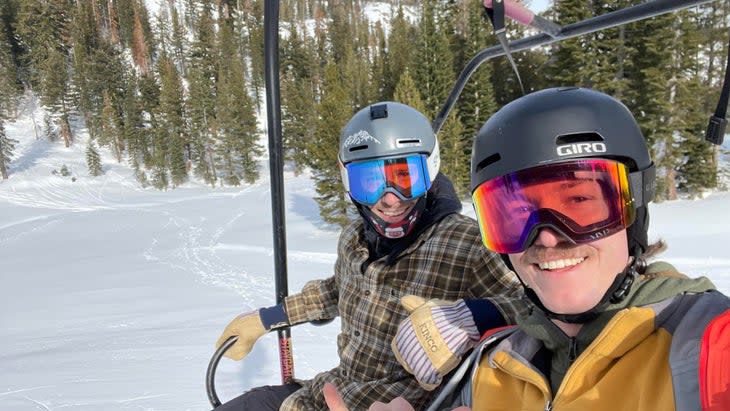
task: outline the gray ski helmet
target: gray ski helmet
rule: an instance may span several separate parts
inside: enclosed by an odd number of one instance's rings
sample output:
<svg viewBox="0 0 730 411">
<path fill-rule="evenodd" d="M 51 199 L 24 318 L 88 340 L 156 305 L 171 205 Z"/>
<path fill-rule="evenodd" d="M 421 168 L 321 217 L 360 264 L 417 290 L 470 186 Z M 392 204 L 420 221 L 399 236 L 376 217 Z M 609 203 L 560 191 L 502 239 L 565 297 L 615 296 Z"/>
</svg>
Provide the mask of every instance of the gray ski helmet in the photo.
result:
<svg viewBox="0 0 730 411">
<path fill-rule="evenodd" d="M 428 155 L 428 170 L 431 183 L 436 178 L 440 165 L 440 158 L 438 142 L 431 125 L 427 118 L 417 110 L 405 104 L 389 101 L 373 104 L 358 111 L 343 128 L 340 138 L 339 147 L 339 160 L 342 165 L 355 161 L 382 158 L 397 158 L 412 154 L 422 153 Z M 345 191 L 349 191 L 349 184 L 345 168 L 340 166 Z"/>
<path fill-rule="evenodd" d="M 509 103 L 492 116 L 479 131 L 473 145 L 471 164 L 471 188 L 472 192 L 483 182 L 521 170 L 537 166 L 582 158 L 607 158 L 622 162 L 628 166 L 630 172 L 629 176 L 637 217 L 634 223 L 628 228 L 629 250 L 632 254 L 637 244 L 643 251 L 647 248 L 648 214 L 646 206 L 653 198 L 655 190 L 655 171 L 645 140 L 633 115 L 620 101 L 608 95 L 594 90 L 582 88 L 552 88 L 529 94 Z"/>
</svg>

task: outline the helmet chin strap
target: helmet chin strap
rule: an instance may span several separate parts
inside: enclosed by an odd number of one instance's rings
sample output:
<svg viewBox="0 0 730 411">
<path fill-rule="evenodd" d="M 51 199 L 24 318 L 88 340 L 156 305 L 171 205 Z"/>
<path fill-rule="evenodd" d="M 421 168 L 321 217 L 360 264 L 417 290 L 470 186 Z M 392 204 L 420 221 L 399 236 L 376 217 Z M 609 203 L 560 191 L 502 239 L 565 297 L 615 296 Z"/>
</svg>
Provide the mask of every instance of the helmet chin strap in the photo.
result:
<svg viewBox="0 0 730 411">
<path fill-rule="evenodd" d="M 357 207 L 370 225 L 382 236 L 391 239 L 395 239 L 402 238 L 408 235 L 416 225 L 416 221 L 426 207 L 426 196 L 424 195 L 417 200 L 415 205 L 405 217 L 401 221 L 394 223 L 388 223 L 373 212 L 371 208 L 355 202 Z"/>
<path fill-rule="evenodd" d="M 535 291 L 528 287 L 519 276 L 517 276 L 525 291 L 525 295 L 529 298 L 532 303 L 545 313 L 546 317 L 566 323 L 575 324 L 583 324 L 591 321 L 597 318 L 611 304 L 615 304 L 624 300 L 628 294 L 637 276 L 646 270 L 646 263 L 641 257 L 641 250 L 637 246 L 634 251 L 634 256 L 632 261 L 622 272 L 618 273 L 610 287 L 607 290 L 600 301 L 592 308 L 581 313 L 569 314 L 561 314 L 555 313 L 548 309 L 540 300 Z M 503 260 L 509 260 L 507 255 L 502 255 Z M 507 265 L 512 269 L 511 263 Z"/>
</svg>

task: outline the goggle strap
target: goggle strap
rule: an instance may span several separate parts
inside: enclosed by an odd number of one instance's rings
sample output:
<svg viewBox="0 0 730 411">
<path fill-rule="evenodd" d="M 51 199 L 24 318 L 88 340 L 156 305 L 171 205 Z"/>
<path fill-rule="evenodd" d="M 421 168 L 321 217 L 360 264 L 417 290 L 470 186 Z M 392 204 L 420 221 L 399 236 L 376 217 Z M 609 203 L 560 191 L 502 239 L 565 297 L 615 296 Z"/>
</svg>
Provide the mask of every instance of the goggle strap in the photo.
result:
<svg viewBox="0 0 730 411">
<path fill-rule="evenodd" d="M 430 183 L 434 181 L 438 173 L 440 166 L 440 151 L 439 149 L 438 138 L 435 142 L 434 148 L 430 154 L 425 154 L 426 156 L 427 169 L 429 176 Z"/>
<path fill-rule="evenodd" d="M 655 176 L 656 178 L 656 170 L 653 163 L 649 167 L 643 170 L 629 173 L 629 180 L 636 207 L 644 206 L 653 200 L 656 189 Z"/>
<path fill-rule="evenodd" d="M 344 164 L 340 161 L 338 161 L 338 165 L 340 170 L 341 178 L 343 183 L 344 189 L 344 191 L 348 192 L 350 191 L 349 184 L 349 177 L 347 169 Z"/>
</svg>

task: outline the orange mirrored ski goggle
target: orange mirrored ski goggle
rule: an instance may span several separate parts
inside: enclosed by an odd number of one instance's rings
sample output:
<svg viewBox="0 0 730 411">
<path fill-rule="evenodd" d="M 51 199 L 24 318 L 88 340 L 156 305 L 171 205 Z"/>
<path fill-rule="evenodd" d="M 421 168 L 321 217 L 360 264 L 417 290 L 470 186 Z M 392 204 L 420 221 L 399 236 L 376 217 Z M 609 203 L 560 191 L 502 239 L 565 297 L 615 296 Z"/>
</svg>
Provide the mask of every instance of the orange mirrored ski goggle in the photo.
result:
<svg viewBox="0 0 730 411">
<path fill-rule="evenodd" d="M 613 234 L 631 225 L 635 217 L 635 206 L 629 183 L 629 171 L 623 163 L 605 159 L 585 159 L 546 165 L 519 171 L 489 180 L 479 185 L 471 194 L 484 245 L 495 252 L 506 254 L 522 252 L 530 246 L 541 228 L 548 227 L 576 243 L 587 243 Z"/>
</svg>

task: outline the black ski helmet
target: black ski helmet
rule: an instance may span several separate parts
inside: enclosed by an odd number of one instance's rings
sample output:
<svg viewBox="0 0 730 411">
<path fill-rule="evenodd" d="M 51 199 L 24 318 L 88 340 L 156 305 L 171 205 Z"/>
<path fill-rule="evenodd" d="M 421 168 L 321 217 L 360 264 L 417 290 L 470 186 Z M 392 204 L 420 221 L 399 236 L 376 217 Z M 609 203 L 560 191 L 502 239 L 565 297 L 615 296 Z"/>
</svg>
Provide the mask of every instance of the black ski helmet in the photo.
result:
<svg viewBox="0 0 730 411">
<path fill-rule="evenodd" d="M 645 140 L 635 119 L 628 109 L 619 100 L 598 91 L 582 88 L 552 88 L 529 94 L 509 103 L 492 116 L 479 131 L 473 145 L 471 164 L 471 192 L 485 181 L 527 168 L 581 158 L 607 158 L 622 162 L 628 166 L 630 173 L 629 177 L 636 210 L 636 220 L 627 230 L 630 254 L 643 253 L 648 245 L 648 214 L 647 205 L 653 198 L 655 190 L 655 171 Z"/>
</svg>

